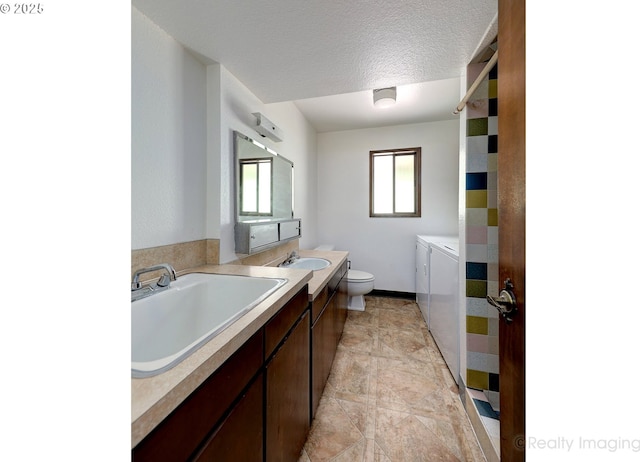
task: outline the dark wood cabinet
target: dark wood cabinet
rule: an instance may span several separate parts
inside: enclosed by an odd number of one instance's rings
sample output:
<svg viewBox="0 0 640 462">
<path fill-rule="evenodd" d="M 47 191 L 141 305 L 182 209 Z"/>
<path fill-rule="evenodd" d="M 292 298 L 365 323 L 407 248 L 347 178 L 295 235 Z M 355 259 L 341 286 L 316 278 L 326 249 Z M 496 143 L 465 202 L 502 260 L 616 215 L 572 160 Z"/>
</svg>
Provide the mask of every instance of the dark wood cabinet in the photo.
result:
<svg viewBox="0 0 640 462">
<path fill-rule="evenodd" d="M 312 354 L 311 359 L 310 410 L 311 419 L 313 419 L 329 375 L 348 313 L 347 308 L 348 300 L 347 291 L 347 281 L 346 277 L 347 267 L 346 261 L 312 303 L 311 313 L 316 315 L 311 331 Z"/>
<path fill-rule="evenodd" d="M 343 268 L 344 272 L 338 283 L 335 291 L 336 305 L 335 307 L 336 313 L 334 320 L 335 324 L 335 337 L 336 347 L 339 342 L 348 316 L 348 297 L 347 286 L 348 282 L 346 277 L 347 269 L 346 262 Z"/>
<path fill-rule="evenodd" d="M 322 311 L 312 329 L 311 335 L 312 343 L 312 359 L 311 382 L 310 394 L 311 396 L 311 404 L 310 415 L 313 420 L 329 375 L 336 349 L 333 339 L 334 335 L 334 317 L 335 311 L 332 306 L 335 297 L 332 297 L 330 301 L 325 305 L 325 309 Z"/>
<path fill-rule="evenodd" d="M 305 290 L 299 292 L 276 314 L 268 321 L 264 327 L 265 335 L 265 361 L 268 361 L 270 357 L 276 349 L 286 338 L 289 332 L 301 317 L 303 313 L 308 307 L 308 292 Z"/>
<path fill-rule="evenodd" d="M 310 356 L 310 313 L 307 310 L 281 346 L 275 353 L 266 366 L 266 461 L 289 461 L 294 462 L 298 460 L 310 426 L 309 404 Z"/>
<path fill-rule="evenodd" d="M 136 462 L 152 461 L 156 462 L 188 460 L 210 433 L 219 423 L 256 374 L 261 370 L 263 359 L 264 331 L 260 330 L 253 336 L 180 405 L 132 450 L 132 460 Z M 253 412 L 261 413 L 262 406 Z"/>
<path fill-rule="evenodd" d="M 308 310 L 308 290 L 306 284 L 292 299 L 209 377 L 145 438 L 132 451 L 132 460 L 136 462 L 193 461 L 264 461 L 276 461 L 297 460 L 309 428 L 309 406 L 310 332 Z M 275 431 L 278 435 L 280 447 L 271 457 L 265 450 L 265 441 L 272 437 L 265 434 Z M 268 451 L 275 451 L 278 446 L 270 443 L 266 447 Z M 295 452 L 296 458 L 290 457 Z"/>
<path fill-rule="evenodd" d="M 264 460 L 263 437 L 263 389 L 264 385 L 263 374 L 260 374 L 255 380 L 224 420 L 218 426 L 192 459 L 197 462 L 214 461 L 220 462 L 249 461 L 260 462 Z"/>
</svg>

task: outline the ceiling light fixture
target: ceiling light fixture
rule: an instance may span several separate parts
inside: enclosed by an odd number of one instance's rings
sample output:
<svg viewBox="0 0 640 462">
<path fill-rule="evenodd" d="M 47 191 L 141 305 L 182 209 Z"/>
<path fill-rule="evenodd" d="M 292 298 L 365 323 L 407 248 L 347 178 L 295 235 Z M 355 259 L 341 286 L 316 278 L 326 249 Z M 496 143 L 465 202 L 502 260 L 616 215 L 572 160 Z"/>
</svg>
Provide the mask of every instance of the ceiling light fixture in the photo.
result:
<svg viewBox="0 0 640 462">
<path fill-rule="evenodd" d="M 374 106 L 382 108 L 388 107 L 393 105 L 396 101 L 396 87 L 387 87 L 389 88 L 373 89 L 373 98 Z"/>
</svg>

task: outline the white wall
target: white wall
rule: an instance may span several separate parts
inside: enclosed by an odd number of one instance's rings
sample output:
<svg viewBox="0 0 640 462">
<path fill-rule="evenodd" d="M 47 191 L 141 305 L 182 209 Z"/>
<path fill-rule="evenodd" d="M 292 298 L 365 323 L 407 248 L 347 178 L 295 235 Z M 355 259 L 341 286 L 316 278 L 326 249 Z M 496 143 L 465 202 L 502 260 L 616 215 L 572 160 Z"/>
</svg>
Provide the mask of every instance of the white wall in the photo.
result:
<svg viewBox="0 0 640 462">
<path fill-rule="evenodd" d="M 458 234 L 458 190 L 459 120 L 438 122 L 318 134 L 318 239 L 320 244 L 327 243 L 335 244 L 337 249 L 349 251 L 352 268 L 366 271 L 375 275 L 375 289 L 408 292 L 415 292 L 415 234 Z M 369 150 L 422 147 L 422 216 L 418 218 L 369 218 Z"/>
<path fill-rule="evenodd" d="M 132 250 L 209 238 L 220 238 L 220 263 L 236 260 L 234 235 L 235 213 L 233 131 L 237 130 L 262 142 L 294 162 L 296 185 L 295 198 L 296 216 L 303 219 L 303 237 L 300 246 L 315 239 L 316 177 L 316 134 L 293 103 L 264 104 L 245 86 L 223 66 L 218 64 L 203 64 L 171 37 L 137 10 L 132 9 Z M 255 121 L 252 112 L 261 112 L 283 130 L 284 142 L 275 143 L 258 135 L 253 128 Z"/>
<path fill-rule="evenodd" d="M 302 220 L 302 237 L 299 242 L 300 248 L 310 249 L 316 246 L 317 236 L 317 137 L 315 129 L 311 126 L 293 103 L 275 103 L 267 105 L 265 109 L 270 115 L 269 120 L 279 120 L 279 125 L 288 127 L 284 134 L 286 143 L 282 147 L 278 146 L 277 152 L 293 162 L 294 166 L 294 215 Z"/>
<path fill-rule="evenodd" d="M 206 185 L 205 168 L 206 156 L 206 76 L 205 67 L 162 30 L 137 10 L 132 7 L 131 106 L 131 176 L 132 250 L 205 238 L 205 191 Z M 123 153 L 112 153 L 116 156 Z"/>
</svg>

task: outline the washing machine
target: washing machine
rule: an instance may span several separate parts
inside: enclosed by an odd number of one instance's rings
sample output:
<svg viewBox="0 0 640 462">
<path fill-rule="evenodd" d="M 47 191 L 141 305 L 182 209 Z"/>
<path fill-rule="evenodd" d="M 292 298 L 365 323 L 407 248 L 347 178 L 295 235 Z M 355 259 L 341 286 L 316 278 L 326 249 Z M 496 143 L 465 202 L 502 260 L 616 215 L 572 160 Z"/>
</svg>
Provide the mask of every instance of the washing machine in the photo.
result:
<svg viewBox="0 0 640 462">
<path fill-rule="evenodd" d="M 458 384 L 460 371 L 459 304 L 458 296 L 459 286 L 459 241 L 457 236 L 440 236 L 418 235 L 416 243 L 416 300 L 428 327 L 454 379 Z"/>
</svg>

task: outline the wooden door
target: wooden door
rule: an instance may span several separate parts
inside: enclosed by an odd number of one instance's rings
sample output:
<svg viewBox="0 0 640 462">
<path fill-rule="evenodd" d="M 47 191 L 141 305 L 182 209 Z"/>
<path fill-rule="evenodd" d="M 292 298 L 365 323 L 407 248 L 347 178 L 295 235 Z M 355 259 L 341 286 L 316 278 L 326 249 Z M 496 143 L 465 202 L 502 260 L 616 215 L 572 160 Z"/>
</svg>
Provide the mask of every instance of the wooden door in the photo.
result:
<svg viewBox="0 0 640 462">
<path fill-rule="evenodd" d="M 525 298 L 525 2 L 521 0 L 498 0 L 498 40 L 499 48 L 498 71 L 498 205 L 499 227 L 499 275 L 501 284 L 508 278 L 512 281 L 518 311 L 510 324 L 501 318 L 499 331 L 500 403 L 500 449 L 502 462 L 524 461 L 525 455 Z"/>
</svg>

